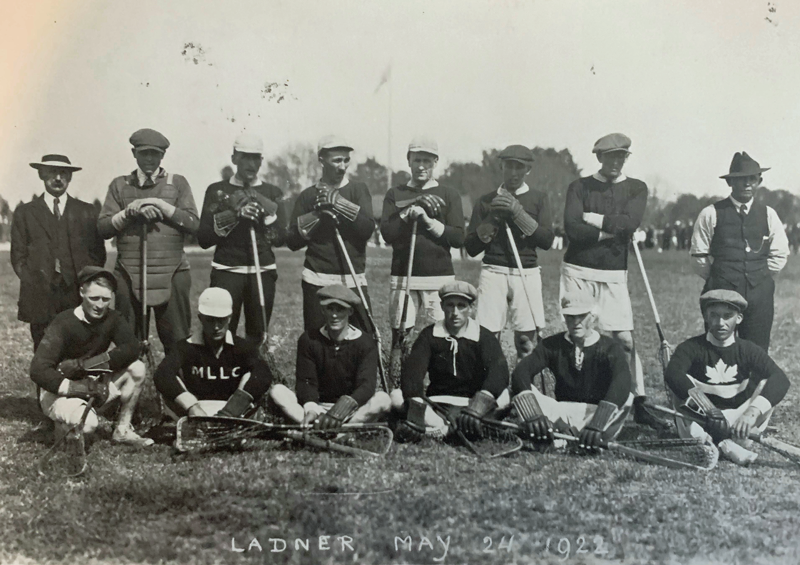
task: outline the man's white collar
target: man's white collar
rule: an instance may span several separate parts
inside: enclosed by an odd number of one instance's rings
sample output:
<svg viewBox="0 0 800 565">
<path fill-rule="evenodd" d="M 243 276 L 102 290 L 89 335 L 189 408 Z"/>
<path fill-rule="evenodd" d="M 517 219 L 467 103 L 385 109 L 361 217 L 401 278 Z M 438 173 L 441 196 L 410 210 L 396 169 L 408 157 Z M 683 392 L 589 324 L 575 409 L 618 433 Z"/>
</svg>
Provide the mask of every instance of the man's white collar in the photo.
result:
<svg viewBox="0 0 800 565">
<path fill-rule="evenodd" d="M 192 335 L 188 338 L 187 342 L 194 345 L 201 345 L 205 344 L 202 331 L 203 330 L 199 329 L 192 333 Z M 233 345 L 233 337 L 230 330 L 226 332 L 225 341 L 226 344 Z"/>
<path fill-rule="evenodd" d="M 498 188 L 497 193 L 499 194 L 502 189 L 516 196 L 521 196 L 529 191 L 529 187 L 527 183 L 523 183 L 516 191 L 511 191 L 505 188 L 504 184 Z"/>
<path fill-rule="evenodd" d="M 414 184 L 413 180 L 408 180 L 407 186 L 411 188 L 418 188 L 422 190 L 428 190 L 437 186 L 439 186 L 437 181 L 433 179 L 429 179 L 425 184 L 420 187 Z"/>
<path fill-rule="evenodd" d="M 245 187 L 244 183 L 235 173 L 229 180 L 230 184 L 237 187 Z M 255 187 L 263 185 L 261 179 L 257 177 L 253 183 L 248 186 Z"/>
<path fill-rule="evenodd" d="M 605 177 L 600 171 L 593 174 L 593 178 L 601 182 L 606 183 L 611 182 L 612 184 L 616 184 L 622 182 L 628 178 L 625 175 L 621 174 L 614 180 L 610 180 Z"/>
<path fill-rule="evenodd" d="M 79 306 L 75 308 L 73 312 L 76 317 L 81 321 L 88 324 L 90 323 L 86 317 L 85 312 L 82 306 L 80 304 Z"/>
<path fill-rule="evenodd" d="M 592 330 L 592 332 L 584 341 L 583 348 L 589 347 L 597 343 L 600 338 L 600 334 L 596 330 Z M 567 331 L 564 335 L 565 340 L 569 342 L 574 344 Z"/>
<path fill-rule="evenodd" d="M 142 169 L 137 167 L 136 173 L 139 184 L 139 186 L 143 186 L 147 179 L 148 175 Z M 164 171 L 163 167 L 159 167 L 158 169 L 149 175 L 152 181 L 154 182 L 161 176 Z"/>
<path fill-rule="evenodd" d="M 45 190 L 43 194 L 43 198 L 45 203 L 52 212 L 54 209 L 54 201 L 55 197 L 51 194 Z M 69 197 L 68 193 L 64 192 L 59 198 L 60 211 L 63 215 L 64 207 Z"/>
<path fill-rule="evenodd" d="M 742 207 L 744 207 L 746 213 L 748 211 L 753 202 L 752 198 L 750 201 L 746 203 L 740 202 L 737 200 L 732 196 L 730 196 L 730 199 L 733 203 L 737 210 L 737 211 L 741 210 Z"/>
<path fill-rule="evenodd" d="M 723 342 L 719 341 L 712 335 L 710 331 L 706 333 L 706 338 L 708 342 L 717 347 L 727 347 L 733 345 L 735 342 L 735 333 L 730 336 Z"/>
<path fill-rule="evenodd" d="M 324 186 L 335 189 L 340 189 L 344 187 L 349 184 L 349 178 L 345 175 L 339 183 L 335 185 L 326 183 L 323 183 L 322 178 L 314 185 L 318 188 Z"/>
<path fill-rule="evenodd" d="M 459 331 L 456 335 L 452 335 L 447 329 L 443 320 L 438 321 L 434 324 L 433 333 L 433 337 L 440 338 L 464 338 L 475 342 L 479 342 L 480 336 L 480 325 L 473 319 L 469 318 L 466 323 Z"/>
<path fill-rule="evenodd" d="M 358 340 L 362 335 L 361 330 L 351 325 L 349 325 L 345 332 L 344 331 L 341 337 L 341 341 Z M 327 326 L 323 326 L 320 330 L 321 334 L 328 339 L 333 341 L 328 332 Z"/>
</svg>

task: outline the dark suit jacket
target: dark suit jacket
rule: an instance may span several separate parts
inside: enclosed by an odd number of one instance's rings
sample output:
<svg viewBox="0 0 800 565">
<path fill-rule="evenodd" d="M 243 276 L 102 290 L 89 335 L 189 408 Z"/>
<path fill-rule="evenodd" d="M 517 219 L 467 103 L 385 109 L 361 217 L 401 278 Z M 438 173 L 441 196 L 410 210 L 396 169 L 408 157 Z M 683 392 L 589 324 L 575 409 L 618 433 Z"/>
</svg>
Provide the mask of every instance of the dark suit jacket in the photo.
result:
<svg viewBox="0 0 800 565">
<path fill-rule="evenodd" d="M 93 205 L 71 197 L 67 199 L 60 222 L 56 221 L 54 215 L 45 202 L 43 196 L 37 196 L 30 202 L 19 205 L 13 213 L 11 244 L 11 260 L 13 268 L 20 280 L 20 292 L 18 306 L 18 320 L 31 323 L 49 323 L 57 313 L 50 297 L 52 293 L 50 286 L 58 281 L 55 269 L 56 258 L 60 259 L 61 275 L 69 287 L 78 297 L 77 274 L 86 265 L 105 266 L 106 254 L 103 240 L 96 231 L 98 212 Z"/>
</svg>

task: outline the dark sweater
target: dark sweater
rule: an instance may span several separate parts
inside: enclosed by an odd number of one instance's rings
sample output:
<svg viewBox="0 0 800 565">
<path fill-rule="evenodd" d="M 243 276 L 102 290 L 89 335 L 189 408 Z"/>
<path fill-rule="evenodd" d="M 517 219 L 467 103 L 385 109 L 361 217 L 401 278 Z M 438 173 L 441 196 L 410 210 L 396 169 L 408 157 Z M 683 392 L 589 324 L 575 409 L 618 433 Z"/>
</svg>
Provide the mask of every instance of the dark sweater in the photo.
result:
<svg viewBox="0 0 800 565">
<path fill-rule="evenodd" d="M 105 353 L 113 342 L 115 348 L 109 352 L 109 367 L 113 372 L 125 368 L 138 358 L 140 343 L 136 338 L 130 325 L 117 311 L 109 310 L 106 316 L 100 321 L 88 323 L 75 316 L 75 310 L 60 312 L 47 328 L 44 337 L 34 355 L 30 369 L 31 380 L 44 389 L 56 394 L 64 377 L 56 368 L 61 361 L 72 359 L 86 359 Z M 76 380 L 84 375 L 75 375 Z"/>
<path fill-rule="evenodd" d="M 314 211 L 317 191 L 316 185 L 302 191 L 296 201 L 290 218 L 286 244 L 293 252 L 307 246 L 304 266 L 315 273 L 334 274 L 350 274 L 346 260 L 336 239 L 334 220 L 325 214 L 321 215 L 320 223 L 311 233 L 311 237 L 308 241 L 300 235 L 298 228 L 298 217 L 310 212 Z M 359 212 L 354 222 L 337 215 L 339 222 L 338 228 L 356 272 L 361 273 L 365 272 L 366 245 L 374 230 L 375 226 L 371 195 L 365 184 L 350 182 L 340 189 L 340 196 L 359 206 Z"/>
<path fill-rule="evenodd" d="M 761 381 L 767 380 L 760 394 L 774 406 L 783 399 L 789 387 L 789 382 L 785 374 L 762 348 L 749 341 L 737 338 L 733 344 L 727 347 L 718 347 L 710 343 L 704 335 L 698 335 L 680 344 L 676 349 L 671 358 L 665 374 L 666 385 L 682 400 L 688 399 L 688 391 L 698 385 L 716 406 L 722 409 L 737 408 L 752 397 L 755 390 Z"/>
<path fill-rule="evenodd" d="M 477 325 L 476 320 L 470 320 L 470 324 L 480 329 L 471 337 L 457 337 L 456 371 L 454 375 L 453 368 L 453 353 L 451 341 L 443 337 L 434 337 L 434 330 L 438 326 L 436 333 L 446 332 L 441 322 L 424 328 L 420 333 L 412 348 L 411 352 L 403 367 L 401 377 L 401 386 L 404 398 L 418 397 L 425 393 L 424 380 L 427 372 L 430 382 L 427 391 L 427 396 L 446 395 L 470 397 L 482 389 L 487 390 L 497 398 L 508 385 L 509 379 L 508 365 L 499 342 L 491 331 Z"/>
<path fill-rule="evenodd" d="M 599 270 L 627 270 L 628 249 L 633 234 L 641 223 L 647 202 L 647 186 L 641 181 L 629 178 L 617 183 L 605 183 L 591 176 L 579 179 L 570 184 L 567 192 L 564 215 L 564 225 L 569 244 L 563 260 L 567 263 Z M 604 215 L 602 231 L 614 237 L 598 241 L 601 230 L 585 222 L 582 216 L 585 211 Z"/>
<path fill-rule="evenodd" d="M 452 247 L 459 248 L 464 244 L 464 220 L 460 195 L 455 189 L 440 185 L 424 190 L 403 185 L 390 188 L 384 199 L 380 230 L 385 241 L 393 247 L 391 274 L 395 276 L 406 276 L 407 272 L 413 222 L 405 222 L 400 216 L 400 212 L 412 205 L 417 198 L 423 194 L 432 194 L 441 197 L 446 204 L 440 220 L 446 226 L 441 237 L 435 238 L 421 223 L 417 229 L 417 237 L 413 268 L 413 276 L 445 276 L 454 274 L 450 251 Z"/>
<path fill-rule="evenodd" d="M 225 181 L 220 181 L 209 186 L 205 194 L 197 237 L 199 245 L 205 249 L 216 245 L 213 261 L 225 266 L 254 266 L 251 240 L 249 229 L 251 222 L 242 220 L 226 237 L 219 236 L 214 229 L 214 214 L 231 209 L 219 192 L 232 198 L 233 193 L 242 188 Z M 285 243 L 286 212 L 282 201 L 283 193 L 278 187 L 264 183 L 251 188 L 270 200 L 278 204 L 276 221 L 267 227 L 257 227 L 256 234 L 260 265 L 266 266 L 275 264 L 274 247 L 279 247 Z"/>
<path fill-rule="evenodd" d="M 372 337 L 362 332 L 358 338 L 335 342 L 324 335 L 318 330 L 313 330 L 302 334 L 298 340 L 296 370 L 296 391 L 298 402 L 302 405 L 308 402 L 335 403 L 341 395 L 350 395 L 361 407 L 374 395 L 377 383 L 378 353 L 377 347 Z M 350 331 L 359 331 L 351 326 Z"/>
<path fill-rule="evenodd" d="M 272 375 L 266 362 L 259 358 L 257 347 L 245 339 L 234 336 L 232 343 L 226 341 L 218 358 L 202 341 L 202 333 L 180 342 L 160 364 L 154 375 L 154 382 L 157 389 L 167 400 L 173 401 L 182 393 L 189 392 L 199 400 L 227 400 L 238 388 L 243 377 L 249 373 L 250 377 L 242 389 L 251 395 L 255 401 L 259 400 L 271 386 Z"/>
<path fill-rule="evenodd" d="M 580 370 L 573 361 L 574 344 L 566 340 L 566 333 L 562 332 L 546 338 L 536 348 L 532 354 L 524 358 L 517 366 L 512 375 L 512 396 L 530 388 L 534 377 L 547 367 L 551 370 L 555 378 L 555 400 L 598 404 L 602 399 L 622 407 L 630 395 L 632 382 L 629 366 L 623 350 L 610 337 L 601 335 L 598 342 L 583 349 L 584 358 Z"/>
<path fill-rule="evenodd" d="M 554 237 L 551 214 L 549 209 L 547 195 L 542 191 L 529 187 L 528 191 L 516 197 L 528 214 L 540 224 L 531 237 L 526 237 L 512 220 L 508 221 L 519 253 L 523 268 L 532 268 L 537 266 L 537 248 L 546 250 L 551 247 Z M 489 244 L 482 242 L 477 234 L 477 229 L 490 214 L 491 201 L 498 195 L 496 190 L 482 196 L 474 207 L 466 236 L 465 247 L 470 256 L 475 256 L 484 251 L 483 263 L 493 265 L 516 268 L 516 261 L 509 243 L 505 226 L 501 225 L 497 234 Z"/>
</svg>

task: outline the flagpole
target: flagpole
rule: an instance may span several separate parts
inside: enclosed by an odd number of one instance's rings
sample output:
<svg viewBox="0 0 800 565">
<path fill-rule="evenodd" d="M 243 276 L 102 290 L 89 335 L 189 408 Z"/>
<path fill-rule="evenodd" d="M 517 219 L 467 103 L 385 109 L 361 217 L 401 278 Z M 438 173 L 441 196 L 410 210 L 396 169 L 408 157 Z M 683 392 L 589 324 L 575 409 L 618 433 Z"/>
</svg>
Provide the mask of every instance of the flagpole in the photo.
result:
<svg viewBox="0 0 800 565">
<path fill-rule="evenodd" d="M 388 81 L 388 113 L 387 136 L 387 191 L 392 188 L 392 121 L 392 71 L 391 64 L 390 62 Z"/>
</svg>

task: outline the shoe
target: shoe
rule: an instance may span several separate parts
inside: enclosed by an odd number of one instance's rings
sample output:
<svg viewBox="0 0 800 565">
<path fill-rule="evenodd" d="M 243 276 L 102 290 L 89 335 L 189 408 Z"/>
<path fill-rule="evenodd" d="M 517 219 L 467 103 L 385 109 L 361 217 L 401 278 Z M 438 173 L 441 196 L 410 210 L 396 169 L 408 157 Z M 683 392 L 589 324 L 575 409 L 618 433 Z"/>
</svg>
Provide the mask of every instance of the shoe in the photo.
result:
<svg viewBox="0 0 800 565">
<path fill-rule="evenodd" d="M 138 435 L 130 425 L 126 426 L 121 426 L 116 428 L 112 436 L 112 442 L 120 444 L 129 445 L 137 447 L 147 447 L 154 444 L 154 440 L 150 438 L 146 438 Z"/>
<path fill-rule="evenodd" d="M 720 453 L 727 459 L 738 465 L 746 466 L 753 462 L 757 459 L 758 454 L 743 447 L 730 439 L 725 439 L 718 444 Z"/>
<path fill-rule="evenodd" d="M 634 399 L 633 410 L 633 419 L 635 423 L 648 426 L 659 432 L 665 432 L 670 430 L 670 423 L 657 412 L 650 407 L 649 399 L 645 396 L 639 396 Z"/>
</svg>

